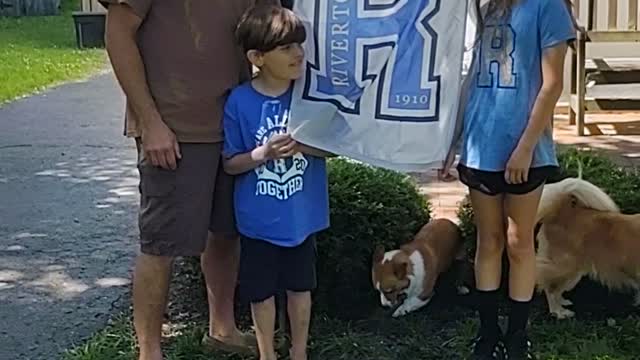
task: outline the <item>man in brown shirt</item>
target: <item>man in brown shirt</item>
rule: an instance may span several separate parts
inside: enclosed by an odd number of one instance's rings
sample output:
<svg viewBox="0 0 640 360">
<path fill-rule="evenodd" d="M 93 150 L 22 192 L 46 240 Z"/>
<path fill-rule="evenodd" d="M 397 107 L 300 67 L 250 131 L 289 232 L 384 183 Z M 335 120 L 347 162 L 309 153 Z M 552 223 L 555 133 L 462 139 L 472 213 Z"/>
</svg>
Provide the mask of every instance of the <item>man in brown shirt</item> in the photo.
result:
<svg viewBox="0 0 640 360">
<path fill-rule="evenodd" d="M 135 139 L 137 145 L 141 200 L 139 218 L 141 252 L 136 259 L 133 290 L 134 324 L 140 348 L 139 360 L 162 360 L 161 329 L 173 259 L 177 256 L 200 256 L 207 285 L 210 316 L 209 334 L 204 338 L 205 343 L 232 351 L 255 350 L 255 338 L 241 333 L 236 326 L 234 316 L 234 295 L 238 265 L 239 243 L 235 227 L 233 204 L 233 179 L 223 172 L 221 163 L 223 105 L 229 90 L 250 76 L 250 69 L 235 41 L 234 30 L 242 14 L 257 1 L 278 3 L 278 0 L 194 0 L 172 1 L 142 0 L 100 0 L 108 10 L 106 37 L 107 50 L 116 76 L 127 98 L 125 134 Z"/>
</svg>

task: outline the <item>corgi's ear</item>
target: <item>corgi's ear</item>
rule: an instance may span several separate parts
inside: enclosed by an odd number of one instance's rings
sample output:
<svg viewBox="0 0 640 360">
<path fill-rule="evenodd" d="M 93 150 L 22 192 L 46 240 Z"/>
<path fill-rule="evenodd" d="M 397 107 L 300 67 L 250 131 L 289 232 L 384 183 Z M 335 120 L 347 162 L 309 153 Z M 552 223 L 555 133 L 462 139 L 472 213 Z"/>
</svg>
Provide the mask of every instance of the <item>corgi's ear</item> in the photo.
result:
<svg viewBox="0 0 640 360">
<path fill-rule="evenodd" d="M 395 275 L 397 279 L 404 279 L 407 277 L 408 271 L 408 266 L 409 266 L 408 262 L 403 261 L 401 262 L 394 262 L 393 266 L 394 274 Z"/>
<path fill-rule="evenodd" d="M 385 252 L 385 249 L 383 245 L 377 245 L 374 251 L 373 256 L 373 261 L 376 263 L 380 262 L 383 260 Z"/>
</svg>

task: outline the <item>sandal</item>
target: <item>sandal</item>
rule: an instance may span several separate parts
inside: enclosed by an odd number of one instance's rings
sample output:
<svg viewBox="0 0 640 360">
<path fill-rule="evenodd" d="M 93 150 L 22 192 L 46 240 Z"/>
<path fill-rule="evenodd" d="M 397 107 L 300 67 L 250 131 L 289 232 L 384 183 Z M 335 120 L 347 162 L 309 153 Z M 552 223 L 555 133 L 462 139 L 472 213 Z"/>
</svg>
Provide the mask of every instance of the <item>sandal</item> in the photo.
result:
<svg viewBox="0 0 640 360">
<path fill-rule="evenodd" d="M 251 334 L 241 333 L 240 342 L 231 342 L 232 338 L 228 337 L 224 338 L 220 337 L 212 337 L 206 332 L 202 340 L 202 345 L 206 348 L 213 351 L 220 351 L 244 355 L 257 355 L 258 353 L 257 342 L 254 335 Z"/>
</svg>

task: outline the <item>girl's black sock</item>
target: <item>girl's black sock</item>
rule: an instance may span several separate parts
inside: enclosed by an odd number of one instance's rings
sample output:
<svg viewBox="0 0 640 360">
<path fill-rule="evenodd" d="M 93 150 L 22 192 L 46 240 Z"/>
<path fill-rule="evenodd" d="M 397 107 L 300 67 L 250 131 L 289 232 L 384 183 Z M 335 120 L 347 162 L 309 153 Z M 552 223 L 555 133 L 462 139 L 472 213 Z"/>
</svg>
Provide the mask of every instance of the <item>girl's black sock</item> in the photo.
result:
<svg viewBox="0 0 640 360">
<path fill-rule="evenodd" d="M 519 301 L 514 300 L 510 298 L 509 300 L 510 306 L 510 312 L 508 328 L 507 334 L 511 335 L 518 332 L 525 332 L 527 325 L 529 317 L 531 304 L 531 300 L 525 302 Z"/>
<path fill-rule="evenodd" d="M 498 323 L 498 290 L 485 291 L 476 289 L 477 308 L 480 316 L 480 334 L 486 337 L 496 338 L 500 336 L 500 329 Z"/>
</svg>

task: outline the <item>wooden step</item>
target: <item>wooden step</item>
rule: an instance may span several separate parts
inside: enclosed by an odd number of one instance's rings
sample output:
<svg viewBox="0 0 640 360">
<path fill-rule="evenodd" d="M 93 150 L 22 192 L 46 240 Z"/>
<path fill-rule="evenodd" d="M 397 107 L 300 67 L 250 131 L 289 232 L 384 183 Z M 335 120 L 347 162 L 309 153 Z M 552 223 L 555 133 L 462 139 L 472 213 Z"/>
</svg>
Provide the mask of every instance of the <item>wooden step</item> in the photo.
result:
<svg viewBox="0 0 640 360">
<path fill-rule="evenodd" d="M 585 60 L 585 66 L 586 80 L 587 84 L 594 82 L 598 84 L 625 83 L 640 83 L 640 58 L 593 58 Z"/>
<path fill-rule="evenodd" d="M 585 60 L 585 67 L 586 71 L 594 71 L 592 70 L 601 71 L 623 72 L 630 71 L 640 71 L 640 58 L 589 58 Z"/>
<path fill-rule="evenodd" d="M 630 83 L 626 84 L 599 84 L 586 88 L 586 99 L 597 99 L 620 100 L 636 100 L 640 101 L 640 83 Z"/>
<path fill-rule="evenodd" d="M 587 31 L 587 37 L 588 41 L 593 42 L 620 42 L 625 43 L 640 42 L 640 31 L 614 31 L 609 30 L 605 31 Z M 603 2 L 603 0 L 599 0 Z"/>
<path fill-rule="evenodd" d="M 619 110 L 640 110 L 640 83 L 632 83 L 628 84 L 599 84 L 587 88 L 585 98 L 585 107 L 587 112 L 592 111 Z M 577 95 L 571 95 L 571 106 L 574 111 L 578 109 L 578 99 Z"/>
<path fill-rule="evenodd" d="M 621 71 L 596 71 L 586 74 L 586 84 L 619 84 L 640 83 L 640 68 L 639 70 Z"/>
<path fill-rule="evenodd" d="M 609 121 L 597 118 L 589 118 L 585 123 L 585 135 L 612 135 L 635 136 L 640 135 L 640 116 L 637 120 L 619 121 Z M 638 144 L 638 148 L 640 149 L 640 144 Z"/>
</svg>

